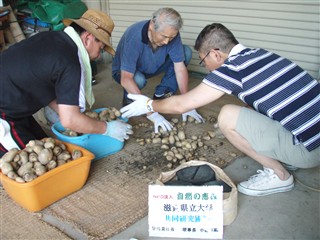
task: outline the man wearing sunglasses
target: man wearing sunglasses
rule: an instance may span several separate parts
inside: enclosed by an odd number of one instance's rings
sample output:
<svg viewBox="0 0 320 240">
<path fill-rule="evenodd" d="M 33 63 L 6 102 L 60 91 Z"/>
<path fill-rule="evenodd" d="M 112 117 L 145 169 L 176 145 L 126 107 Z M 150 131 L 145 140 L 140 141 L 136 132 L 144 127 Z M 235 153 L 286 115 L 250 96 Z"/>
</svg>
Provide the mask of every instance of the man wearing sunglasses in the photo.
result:
<svg viewBox="0 0 320 240">
<path fill-rule="evenodd" d="M 175 114 L 189 111 L 213 102 L 226 94 L 232 94 L 240 99 L 252 108 L 248 108 L 230 104 L 223 106 L 218 117 L 218 123 L 221 130 L 228 140 L 238 149 L 262 165 L 263 169 L 249 179 L 238 184 L 238 190 L 244 194 L 255 196 L 260 196 L 293 190 L 294 180 L 289 168 L 312 168 L 320 165 L 320 136 L 319 132 L 320 124 L 320 84 L 300 67 L 291 61 L 276 54 L 260 48 L 254 49 L 246 47 L 238 42 L 230 30 L 220 23 L 214 23 L 205 27 L 198 36 L 194 48 L 198 51 L 201 62 L 210 72 L 198 86 L 185 94 L 162 100 L 152 100 L 142 95 L 127 95 L 135 102 L 121 109 L 124 117 L 136 116 L 152 111 Z"/>
</svg>

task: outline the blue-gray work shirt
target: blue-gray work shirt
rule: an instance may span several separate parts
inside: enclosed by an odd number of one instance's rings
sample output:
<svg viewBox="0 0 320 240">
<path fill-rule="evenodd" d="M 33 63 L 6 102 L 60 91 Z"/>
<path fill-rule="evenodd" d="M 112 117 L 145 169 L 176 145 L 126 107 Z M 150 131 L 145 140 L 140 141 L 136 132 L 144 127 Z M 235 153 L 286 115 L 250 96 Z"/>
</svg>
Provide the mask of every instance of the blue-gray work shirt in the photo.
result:
<svg viewBox="0 0 320 240">
<path fill-rule="evenodd" d="M 165 61 L 167 56 L 169 56 L 173 62 L 182 62 L 185 60 L 182 42 L 179 34 L 166 45 L 160 47 L 154 52 L 149 44 L 148 33 L 148 27 L 151 20 L 146 20 L 134 24 L 129 27 L 125 32 L 121 38 L 119 43 L 117 47 L 115 56 L 113 60 L 112 68 L 112 72 L 123 70 L 129 72 L 133 74 L 137 71 L 147 74 L 151 74 L 155 73 L 158 69 Z"/>
</svg>

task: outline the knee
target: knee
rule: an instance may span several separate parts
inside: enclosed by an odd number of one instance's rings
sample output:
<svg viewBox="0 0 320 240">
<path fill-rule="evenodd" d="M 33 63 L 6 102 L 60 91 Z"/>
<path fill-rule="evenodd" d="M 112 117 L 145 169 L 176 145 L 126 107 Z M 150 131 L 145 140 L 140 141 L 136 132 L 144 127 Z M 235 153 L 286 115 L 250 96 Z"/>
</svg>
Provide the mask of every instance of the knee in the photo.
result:
<svg viewBox="0 0 320 240">
<path fill-rule="evenodd" d="M 134 74 L 134 80 L 139 88 L 140 89 L 144 88 L 146 84 L 146 80 L 147 82 L 145 75 L 142 73 L 138 71 Z"/>
<path fill-rule="evenodd" d="M 230 104 L 227 104 L 222 107 L 218 116 L 218 124 L 221 131 L 231 129 L 235 129 L 238 116 L 239 113 L 241 108 L 242 107 Z"/>
<path fill-rule="evenodd" d="M 220 111 L 218 117 L 218 122 L 219 126 L 221 126 L 225 124 L 227 122 L 226 119 L 228 119 L 231 111 L 232 111 L 232 106 L 234 105 L 228 104 L 227 104 L 223 106 Z"/>
<path fill-rule="evenodd" d="M 184 60 L 184 62 L 186 66 L 189 64 L 192 57 L 192 51 L 190 47 L 186 45 L 183 45 L 184 49 L 185 62 Z"/>
</svg>

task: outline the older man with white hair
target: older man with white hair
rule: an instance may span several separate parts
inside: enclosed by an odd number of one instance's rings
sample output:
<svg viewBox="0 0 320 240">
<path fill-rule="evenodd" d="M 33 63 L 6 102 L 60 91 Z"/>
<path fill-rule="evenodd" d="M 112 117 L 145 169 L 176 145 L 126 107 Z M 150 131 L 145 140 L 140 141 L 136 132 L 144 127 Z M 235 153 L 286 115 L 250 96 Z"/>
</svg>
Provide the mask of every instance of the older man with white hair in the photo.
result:
<svg viewBox="0 0 320 240">
<path fill-rule="evenodd" d="M 116 52 L 112 67 L 112 74 L 114 79 L 124 88 L 123 105 L 126 105 L 132 101 L 126 97 L 128 93 L 140 94 L 142 89 L 146 86 L 148 80 L 152 77 L 164 73 L 160 84 L 156 87 L 153 99 L 161 99 L 169 97 L 175 94 L 179 90 L 182 95 L 188 91 L 188 72 L 186 67 L 190 61 L 192 53 L 190 47 L 183 45 L 181 39 L 179 31 L 182 27 L 183 21 L 179 13 L 175 10 L 171 8 L 161 8 L 153 13 L 151 20 L 145 20 L 134 24 L 127 29 L 120 40 Z M 165 131 L 171 131 L 172 125 L 162 116 L 158 112 L 146 115 L 148 119 L 154 122 L 155 131 L 157 134 L 159 126 Z M 199 122 L 203 121 L 202 117 L 194 110 L 183 114 L 183 120 L 186 120 L 187 116 L 192 116 Z"/>
</svg>

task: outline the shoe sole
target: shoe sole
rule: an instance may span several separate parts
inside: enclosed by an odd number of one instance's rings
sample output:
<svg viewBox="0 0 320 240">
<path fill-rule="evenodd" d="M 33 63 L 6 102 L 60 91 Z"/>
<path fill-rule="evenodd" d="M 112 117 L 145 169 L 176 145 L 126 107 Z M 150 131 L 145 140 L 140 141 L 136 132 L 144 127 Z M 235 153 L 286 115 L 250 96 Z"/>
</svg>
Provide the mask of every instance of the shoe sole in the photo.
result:
<svg viewBox="0 0 320 240">
<path fill-rule="evenodd" d="M 291 191 L 294 187 L 294 183 L 291 184 L 287 186 L 277 188 L 266 190 L 254 190 L 245 188 L 239 185 L 237 187 L 239 192 L 240 192 L 246 195 L 253 196 L 264 196 L 276 193 Z"/>
</svg>

